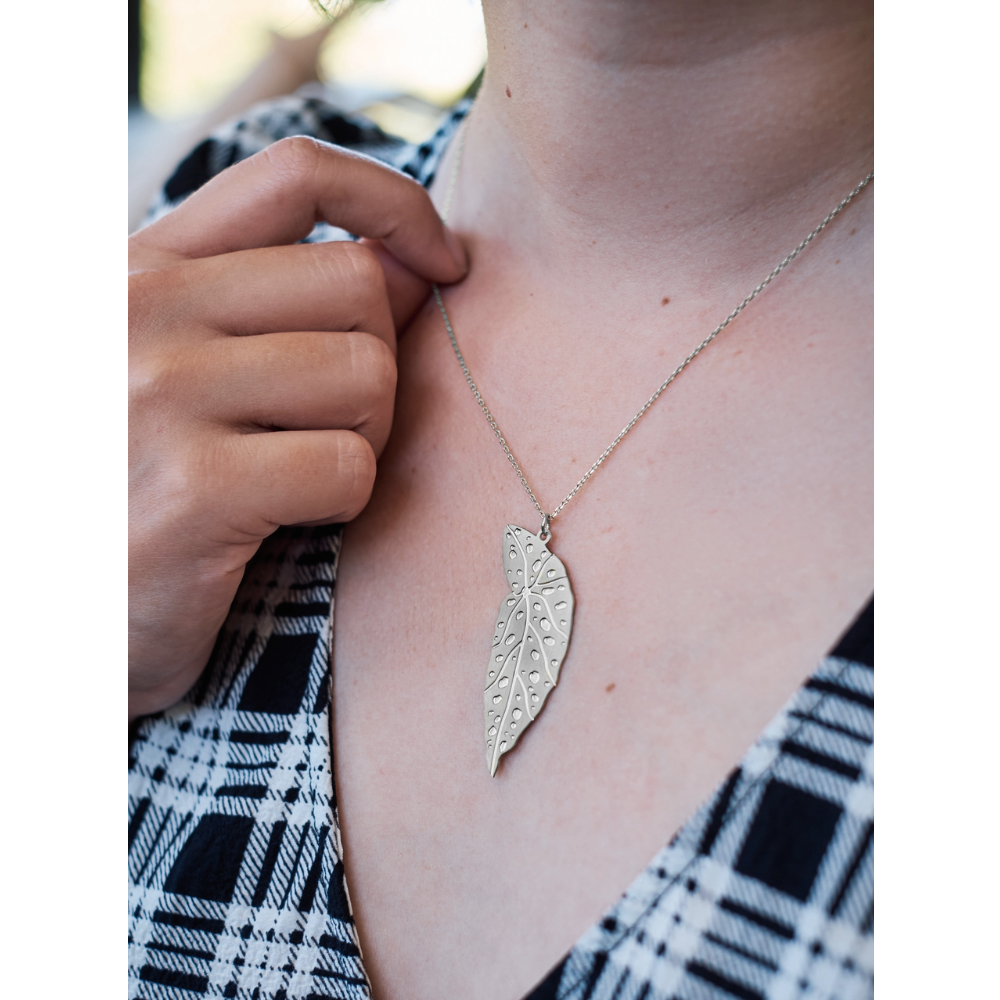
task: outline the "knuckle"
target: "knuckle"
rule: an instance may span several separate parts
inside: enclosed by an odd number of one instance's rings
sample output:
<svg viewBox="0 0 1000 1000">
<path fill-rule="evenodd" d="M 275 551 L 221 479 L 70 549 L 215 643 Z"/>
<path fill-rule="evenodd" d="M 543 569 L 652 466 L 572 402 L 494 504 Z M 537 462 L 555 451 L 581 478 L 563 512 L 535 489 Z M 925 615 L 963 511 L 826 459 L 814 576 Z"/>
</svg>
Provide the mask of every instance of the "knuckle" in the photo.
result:
<svg viewBox="0 0 1000 1000">
<path fill-rule="evenodd" d="M 373 250 L 364 244 L 350 242 L 343 244 L 343 254 L 351 270 L 353 279 L 364 287 L 378 294 L 385 294 L 385 276 L 381 263 Z"/>
<path fill-rule="evenodd" d="M 282 175 L 304 179 L 314 175 L 320 160 L 322 147 L 317 141 L 307 136 L 300 135 L 283 138 L 269 146 L 263 151 L 269 164 Z"/>
<path fill-rule="evenodd" d="M 373 489 L 376 472 L 376 461 L 374 453 L 368 442 L 362 436 L 352 433 L 342 442 L 338 456 L 338 474 L 343 498 L 345 518 L 350 519 L 358 515 L 367 503 Z"/>
<path fill-rule="evenodd" d="M 192 525 L 203 522 L 207 510 L 211 510 L 214 481 L 222 474 L 213 448 L 207 448 L 197 439 L 185 438 L 167 443 L 157 442 L 157 447 L 130 447 L 129 477 L 130 520 L 140 536 L 151 533 L 157 537 L 176 530 L 189 531 Z"/>
<path fill-rule="evenodd" d="M 130 348 L 143 349 L 159 341 L 191 318 L 192 285 L 197 283 L 197 273 L 203 266 L 201 261 L 181 261 L 162 266 L 132 270 L 128 276 L 128 339 Z"/>
<path fill-rule="evenodd" d="M 371 334 L 359 332 L 348 334 L 351 358 L 351 371 L 353 380 L 366 390 L 366 394 L 375 402 L 384 402 L 392 399 L 395 393 L 397 378 L 397 370 L 396 361 L 390 348 L 381 338 Z"/>
<path fill-rule="evenodd" d="M 203 449 L 194 442 L 188 441 L 186 448 L 175 450 L 169 461 L 164 462 L 160 471 L 160 489 L 167 500 L 174 516 L 183 523 L 189 523 L 199 518 L 212 492 L 212 486 L 219 473 L 219 457 L 213 453 L 214 449 Z"/>
<path fill-rule="evenodd" d="M 130 317 L 135 310 L 141 311 L 143 306 L 157 299 L 162 281 L 161 272 L 155 269 L 138 269 L 133 271 L 128 275 L 129 301 Z"/>
<path fill-rule="evenodd" d="M 137 416 L 146 411 L 160 408 L 171 403 L 176 399 L 185 380 L 183 373 L 179 370 L 183 367 L 177 356 L 164 354 L 151 354 L 138 359 L 130 360 L 128 378 L 129 409 L 130 413 Z"/>
<path fill-rule="evenodd" d="M 137 269 L 128 275 L 128 319 L 129 341 L 131 345 L 140 344 L 161 333 L 170 325 L 182 301 L 185 288 L 185 277 L 180 267 Z"/>
<path fill-rule="evenodd" d="M 197 427 L 216 424 L 219 420 L 218 389 L 221 376 L 234 370 L 233 352 L 220 353 L 215 344 L 181 350 L 162 347 L 151 351 L 134 352 L 128 362 L 128 408 L 130 425 L 138 436 L 156 434 L 171 439 L 191 432 Z"/>
</svg>

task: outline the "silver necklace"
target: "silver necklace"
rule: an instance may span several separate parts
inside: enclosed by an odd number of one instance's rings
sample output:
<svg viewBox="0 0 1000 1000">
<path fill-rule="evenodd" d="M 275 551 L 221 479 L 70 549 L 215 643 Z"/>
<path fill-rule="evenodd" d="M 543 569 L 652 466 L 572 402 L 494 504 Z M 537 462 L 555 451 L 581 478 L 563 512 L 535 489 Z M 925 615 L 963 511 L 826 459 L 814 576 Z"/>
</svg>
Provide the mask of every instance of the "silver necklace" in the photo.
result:
<svg viewBox="0 0 1000 1000">
<path fill-rule="evenodd" d="M 484 720 L 487 763 L 493 777 L 502 756 L 512 750 L 527 727 L 537 718 L 558 681 L 560 669 L 567 653 L 573 625 L 574 598 L 565 564 L 549 549 L 552 522 L 668 387 L 718 335 L 834 220 L 874 178 L 872 171 L 787 255 L 700 344 L 673 370 L 558 505 L 549 514 L 542 508 L 472 377 L 460 349 L 439 288 L 434 284 L 433 293 L 454 351 L 466 381 L 524 489 L 542 519 L 536 534 L 516 524 L 506 524 L 503 537 L 503 568 L 510 592 L 504 596 L 497 617 L 484 694 Z M 447 223 L 464 149 L 466 128 L 464 122 L 457 139 L 456 151 L 441 217 Z"/>
</svg>

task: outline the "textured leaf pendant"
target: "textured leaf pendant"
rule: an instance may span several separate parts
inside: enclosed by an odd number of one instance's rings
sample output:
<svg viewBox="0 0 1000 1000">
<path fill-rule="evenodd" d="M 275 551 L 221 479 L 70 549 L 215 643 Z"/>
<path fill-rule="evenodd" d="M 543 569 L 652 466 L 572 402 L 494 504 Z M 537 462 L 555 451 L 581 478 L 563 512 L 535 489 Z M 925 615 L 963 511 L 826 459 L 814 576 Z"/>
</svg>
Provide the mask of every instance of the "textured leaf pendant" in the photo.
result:
<svg viewBox="0 0 1000 1000">
<path fill-rule="evenodd" d="M 497 618 L 484 695 L 484 711 L 487 760 L 491 775 L 495 774 L 501 756 L 513 749 L 522 733 L 537 717 L 558 681 L 559 671 L 567 652 L 573 623 L 574 599 L 565 566 L 538 536 L 517 525 L 507 525 L 503 538 L 503 561 L 506 579 L 511 589 L 501 604 Z"/>
</svg>

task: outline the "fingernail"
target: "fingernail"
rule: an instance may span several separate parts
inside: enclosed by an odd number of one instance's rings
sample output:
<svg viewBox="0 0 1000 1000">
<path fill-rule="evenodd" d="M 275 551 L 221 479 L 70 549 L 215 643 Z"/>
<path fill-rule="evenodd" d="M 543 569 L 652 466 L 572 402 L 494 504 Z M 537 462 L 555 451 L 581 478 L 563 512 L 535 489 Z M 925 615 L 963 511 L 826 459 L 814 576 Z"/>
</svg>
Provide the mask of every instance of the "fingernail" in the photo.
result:
<svg viewBox="0 0 1000 1000">
<path fill-rule="evenodd" d="M 455 233 L 446 226 L 444 228 L 444 239 L 447 247 L 454 261 L 461 271 L 462 276 L 466 275 L 469 268 L 467 256 L 464 248 L 461 242 Z"/>
</svg>

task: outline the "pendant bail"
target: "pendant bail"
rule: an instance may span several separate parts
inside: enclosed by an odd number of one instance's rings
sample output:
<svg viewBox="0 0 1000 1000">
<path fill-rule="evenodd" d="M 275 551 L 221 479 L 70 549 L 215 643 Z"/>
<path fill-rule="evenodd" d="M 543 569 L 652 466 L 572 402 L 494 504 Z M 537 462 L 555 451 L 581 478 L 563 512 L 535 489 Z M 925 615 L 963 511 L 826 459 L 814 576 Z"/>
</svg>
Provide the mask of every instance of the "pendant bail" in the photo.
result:
<svg viewBox="0 0 1000 1000">
<path fill-rule="evenodd" d="M 552 538 L 551 525 L 551 515 L 543 512 L 541 526 L 538 533 L 538 537 L 543 543 L 547 543 Z"/>
</svg>

